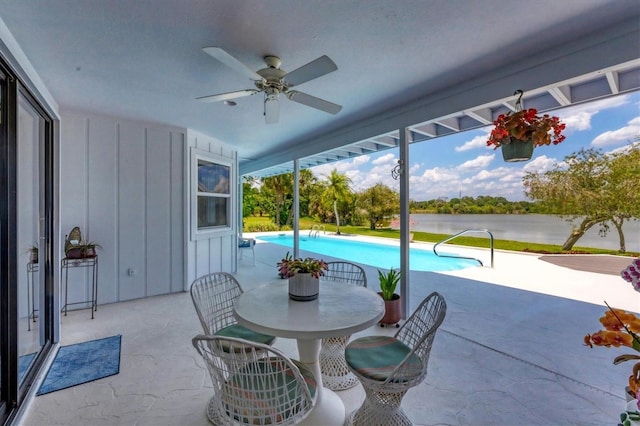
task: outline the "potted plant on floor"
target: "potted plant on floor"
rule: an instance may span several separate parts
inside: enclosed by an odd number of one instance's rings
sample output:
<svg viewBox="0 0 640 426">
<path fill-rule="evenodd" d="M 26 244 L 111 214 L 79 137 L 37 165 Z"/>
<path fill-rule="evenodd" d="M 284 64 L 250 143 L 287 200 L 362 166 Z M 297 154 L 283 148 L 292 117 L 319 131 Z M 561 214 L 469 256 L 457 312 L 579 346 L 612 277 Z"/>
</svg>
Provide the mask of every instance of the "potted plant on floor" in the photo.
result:
<svg viewBox="0 0 640 426">
<path fill-rule="evenodd" d="M 534 148 L 543 145 L 558 144 L 566 139 L 562 132 L 566 126 L 558 117 L 546 114 L 539 116 L 536 109 L 522 109 L 521 102 L 523 91 L 519 90 L 514 93 L 519 95 L 514 112 L 499 115 L 493 123 L 494 127 L 487 142 L 487 146 L 501 147 L 504 160 L 508 162 L 526 161 L 530 159 Z"/>
<path fill-rule="evenodd" d="M 381 291 L 379 293 L 383 299 L 385 304 L 385 313 L 383 317 L 380 321 L 380 325 L 383 327 L 390 324 L 395 324 L 397 328 L 402 315 L 402 310 L 400 296 L 395 291 L 398 283 L 401 277 L 401 272 L 391 268 L 386 274 L 378 269 L 380 287 Z"/>
<path fill-rule="evenodd" d="M 287 257 L 277 264 L 280 276 L 289 279 L 289 296 L 292 300 L 301 301 L 309 301 L 314 300 L 318 297 L 319 291 L 319 278 L 324 275 L 324 271 L 328 270 L 328 264 L 323 260 L 309 257 L 304 259 L 300 258 L 292 259 Z"/>
</svg>

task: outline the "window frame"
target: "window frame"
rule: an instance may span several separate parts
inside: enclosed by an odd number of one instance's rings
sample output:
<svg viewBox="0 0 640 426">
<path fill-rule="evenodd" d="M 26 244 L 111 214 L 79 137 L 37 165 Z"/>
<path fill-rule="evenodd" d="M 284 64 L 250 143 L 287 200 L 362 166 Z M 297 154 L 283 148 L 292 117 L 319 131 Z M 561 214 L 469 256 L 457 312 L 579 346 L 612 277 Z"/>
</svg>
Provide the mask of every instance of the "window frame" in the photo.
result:
<svg viewBox="0 0 640 426">
<path fill-rule="evenodd" d="M 219 237 L 233 234 L 235 227 L 235 218 L 234 209 L 236 197 L 235 188 L 235 177 L 236 169 L 234 159 L 226 158 L 214 153 L 202 150 L 196 148 L 192 148 L 190 169 L 191 177 L 190 205 L 191 215 L 191 241 Z M 201 160 L 216 165 L 229 167 L 229 194 L 220 194 L 208 192 L 202 192 L 198 190 L 198 165 Z M 198 201 L 201 196 L 212 198 L 221 198 L 227 200 L 227 224 L 218 226 L 202 227 L 198 226 Z"/>
</svg>

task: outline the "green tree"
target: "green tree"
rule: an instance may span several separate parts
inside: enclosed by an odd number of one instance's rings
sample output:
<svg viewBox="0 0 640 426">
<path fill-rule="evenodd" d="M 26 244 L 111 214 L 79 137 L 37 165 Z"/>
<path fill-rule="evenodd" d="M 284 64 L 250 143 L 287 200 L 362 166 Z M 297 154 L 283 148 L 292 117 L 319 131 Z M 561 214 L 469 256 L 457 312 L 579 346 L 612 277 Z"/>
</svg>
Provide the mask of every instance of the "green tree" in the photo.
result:
<svg viewBox="0 0 640 426">
<path fill-rule="evenodd" d="M 293 181 L 293 173 L 288 173 L 279 175 L 267 177 L 262 179 L 263 184 L 262 189 L 263 192 L 266 197 L 272 197 L 275 203 L 274 221 L 278 226 L 280 230 L 285 221 L 282 215 L 282 211 L 286 209 L 286 204 L 287 196 L 292 193 Z"/>
<path fill-rule="evenodd" d="M 352 192 L 350 188 L 351 181 L 349 177 L 344 174 L 340 173 L 334 168 L 328 177 L 327 175 L 327 185 L 323 197 L 324 199 L 333 203 L 333 207 L 336 223 L 336 234 L 340 235 L 340 219 L 338 211 L 338 202 L 350 202 L 352 196 Z"/>
<path fill-rule="evenodd" d="M 242 212 L 243 218 L 249 216 L 254 215 L 255 211 L 258 206 L 260 199 L 260 190 L 256 187 L 257 181 L 256 177 L 251 176 L 243 176 L 243 187 L 242 196 L 243 194 Z"/>
<path fill-rule="evenodd" d="M 605 236 L 609 229 L 609 221 L 615 226 L 619 234 L 620 252 L 626 251 L 622 227 L 625 221 L 639 218 L 640 212 L 640 144 L 634 144 L 623 150 L 608 154 L 596 149 L 583 149 L 566 157 L 564 162 L 567 166 L 557 165 L 553 170 L 543 173 L 528 173 L 523 178 L 526 195 L 535 200 L 543 201 L 554 213 L 573 221 L 580 220 L 579 225 L 574 227 L 563 246 L 563 250 L 570 250 L 591 226 L 600 225 L 600 235 Z"/>
<path fill-rule="evenodd" d="M 358 193 L 356 204 L 362 210 L 369 222 L 370 229 L 375 230 L 377 224 L 385 218 L 399 211 L 399 194 L 389 187 L 380 182 L 372 187 Z"/>
</svg>

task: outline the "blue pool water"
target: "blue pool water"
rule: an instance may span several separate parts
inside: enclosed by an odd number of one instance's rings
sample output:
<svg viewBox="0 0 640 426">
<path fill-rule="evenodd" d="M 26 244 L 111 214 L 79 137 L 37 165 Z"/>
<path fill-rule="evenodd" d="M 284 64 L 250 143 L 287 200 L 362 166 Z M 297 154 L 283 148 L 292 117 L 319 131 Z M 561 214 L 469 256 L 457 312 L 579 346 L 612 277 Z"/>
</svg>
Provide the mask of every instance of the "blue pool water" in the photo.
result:
<svg viewBox="0 0 640 426">
<path fill-rule="evenodd" d="M 329 237 L 307 238 L 300 235 L 300 249 L 311 252 L 385 269 L 400 267 L 400 251 L 399 246 L 372 243 L 353 240 L 348 237 L 333 238 Z M 480 265 L 473 260 L 445 258 L 436 256 L 432 251 L 410 248 L 410 269 L 418 271 L 451 271 Z M 260 240 L 288 247 L 293 247 L 293 235 L 271 235 L 256 237 Z"/>
</svg>

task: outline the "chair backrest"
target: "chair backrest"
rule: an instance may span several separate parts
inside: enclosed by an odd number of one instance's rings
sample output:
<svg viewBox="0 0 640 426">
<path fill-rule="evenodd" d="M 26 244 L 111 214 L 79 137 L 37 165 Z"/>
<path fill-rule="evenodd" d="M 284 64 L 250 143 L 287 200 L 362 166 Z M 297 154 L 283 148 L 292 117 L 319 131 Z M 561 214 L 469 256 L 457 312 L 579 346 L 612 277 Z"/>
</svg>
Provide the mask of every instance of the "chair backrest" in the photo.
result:
<svg viewBox="0 0 640 426">
<path fill-rule="evenodd" d="M 391 375 L 387 381 L 398 381 L 400 378 L 411 377 L 411 382 L 419 382 L 423 380 L 427 373 L 428 363 L 433 342 L 437 330 L 442 323 L 445 317 L 447 307 L 444 299 L 438 292 L 433 292 L 424 299 L 418 307 L 397 332 L 394 337 L 409 347 L 411 351 L 399 365 Z M 420 365 L 420 372 L 416 375 L 416 360 Z"/>
<path fill-rule="evenodd" d="M 340 282 L 352 284 L 367 287 L 367 281 L 364 269 L 358 265 L 349 262 L 339 261 L 328 262 L 328 270 L 324 272 L 323 281 Z"/>
<path fill-rule="evenodd" d="M 222 272 L 216 272 L 198 278 L 191 284 L 191 296 L 198 316 L 205 334 L 211 335 L 223 328 L 238 323 L 233 314 L 233 306 L 235 301 L 243 292 L 241 287 L 235 278 L 230 274 Z"/>
<path fill-rule="evenodd" d="M 216 398 L 212 400 L 209 410 L 214 409 L 219 419 L 229 418 L 244 424 L 257 425 L 271 425 L 294 424 L 306 416 L 313 407 L 316 395 L 316 383 L 311 370 L 302 364 L 289 358 L 276 348 L 241 339 L 228 337 L 197 335 L 192 340 L 192 344 L 203 358 L 210 374 Z"/>
</svg>

